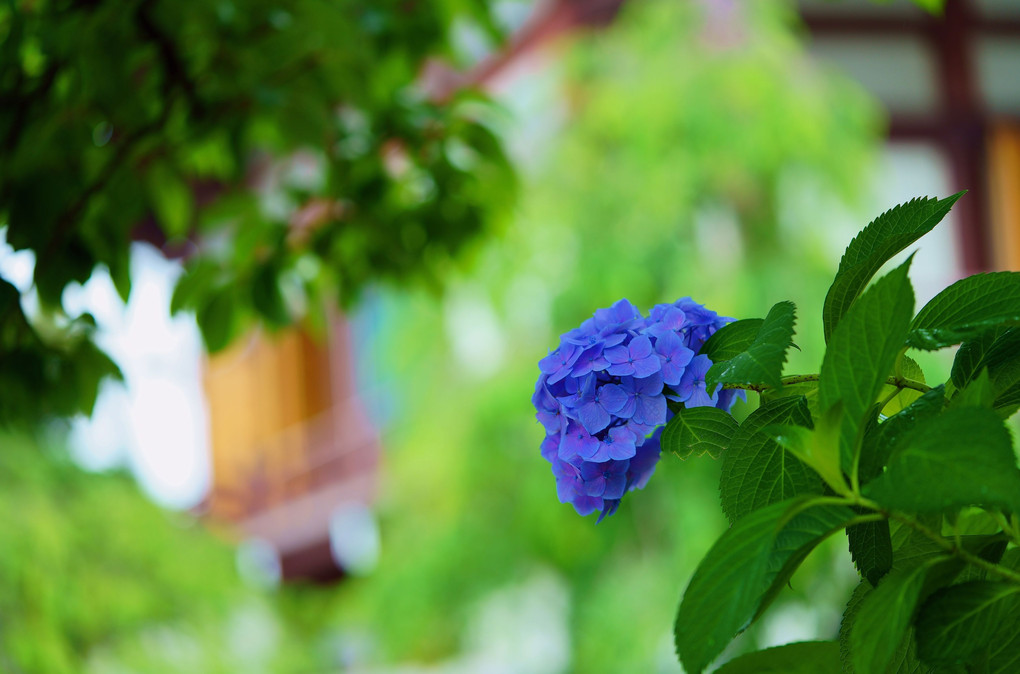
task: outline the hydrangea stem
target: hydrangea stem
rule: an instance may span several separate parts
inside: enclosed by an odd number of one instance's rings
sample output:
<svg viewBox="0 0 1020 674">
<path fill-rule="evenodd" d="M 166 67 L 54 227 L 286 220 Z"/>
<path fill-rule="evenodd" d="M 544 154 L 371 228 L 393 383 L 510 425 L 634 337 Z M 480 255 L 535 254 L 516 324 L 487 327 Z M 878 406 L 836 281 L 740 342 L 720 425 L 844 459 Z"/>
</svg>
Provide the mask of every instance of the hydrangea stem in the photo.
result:
<svg viewBox="0 0 1020 674">
<path fill-rule="evenodd" d="M 988 561 L 965 550 L 962 546 L 947 539 L 908 514 L 884 509 L 878 504 L 867 499 L 857 499 L 856 505 L 873 510 L 885 517 L 900 522 L 930 539 L 949 554 L 1015 584 L 1020 586 L 1020 574 L 1010 569 Z"/>
<path fill-rule="evenodd" d="M 922 382 L 902 377 L 893 377 L 886 378 L 886 384 L 902 389 L 912 389 L 924 393 L 933 389 Z M 820 381 L 820 374 L 806 374 L 802 375 L 792 375 L 781 378 L 784 386 L 810 382 Z M 759 393 L 773 388 L 763 384 L 750 384 L 724 383 L 723 389 L 738 389 L 759 392 Z"/>
</svg>

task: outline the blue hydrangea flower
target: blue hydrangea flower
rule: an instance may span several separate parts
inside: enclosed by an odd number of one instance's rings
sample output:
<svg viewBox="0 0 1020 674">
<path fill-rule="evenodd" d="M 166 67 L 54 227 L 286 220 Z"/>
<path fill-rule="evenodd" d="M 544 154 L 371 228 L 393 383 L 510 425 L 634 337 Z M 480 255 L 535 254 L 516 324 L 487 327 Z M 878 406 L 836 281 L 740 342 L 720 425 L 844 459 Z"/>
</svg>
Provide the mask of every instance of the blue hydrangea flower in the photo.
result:
<svg viewBox="0 0 1020 674">
<path fill-rule="evenodd" d="M 721 387 L 717 385 L 711 394 L 707 391 L 705 377 L 712 364 L 706 355 L 698 355 L 693 359 L 684 373 L 676 390 L 678 400 L 685 403 L 686 407 L 694 407 L 713 406 L 717 404 Z"/>
<path fill-rule="evenodd" d="M 561 502 L 570 503 L 581 516 L 600 511 L 599 522 L 616 511 L 625 492 L 643 488 L 653 473 L 661 452 L 659 441 L 663 426 L 672 417 L 666 398 L 691 406 L 712 404 L 728 411 L 738 391 L 707 391 L 704 378 L 711 363 L 706 356 L 696 355 L 710 335 L 733 319 L 723 317 L 686 297 L 673 303 L 656 305 L 645 318 L 626 298 L 598 311 L 578 327 L 562 335 L 558 347 L 539 362 L 540 373 L 532 399 L 536 416 L 546 431 L 540 454 L 551 464 Z"/>
</svg>

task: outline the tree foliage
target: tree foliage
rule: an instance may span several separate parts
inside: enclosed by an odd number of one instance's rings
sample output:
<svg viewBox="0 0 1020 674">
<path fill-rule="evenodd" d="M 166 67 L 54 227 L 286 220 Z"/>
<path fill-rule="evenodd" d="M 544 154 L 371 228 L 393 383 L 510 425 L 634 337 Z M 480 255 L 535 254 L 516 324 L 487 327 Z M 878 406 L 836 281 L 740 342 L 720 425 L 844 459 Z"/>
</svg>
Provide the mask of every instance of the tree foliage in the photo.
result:
<svg viewBox="0 0 1020 674">
<path fill-rule="evenodd" d="M 377 279 L 437 279 L 450 259 L 489 225 L 513 191 L 513 175 L 499 140 L 486 125 L 492 111 L 482 96 L 466 93 L 432 101 L 418 81 L 426 57 L 455 56 L 450 37 L 454 20 L 468 20 L 498 38 L 499 32 L 482 0 L 435 0 L 425 3 L 308 0 L 283 6 L 261 0 L 206 2 L 45 0 L 4 3 L 0 12 L 0 226 L 6 225 L 6 242 L 16 250 L 33 251 L 36 260 L 31 290 L 0 281 L 0 421 L 35 421 L 43 415 L 90 411 L 99 379 L 117 370 L 90 342 L 91 317 L 63 315 L 62 294 L 67 284 L 87 282 L 98 264 L 106 268 L 123 298 L 130 293 L 130 243 L 134 236 L 157 240 L 192 253 L 174 299 L 174 309 L 195 311 L 209 349 L 221 349 L 253 318 L 281 326 L 338 298 L 349 304 L 366 284 Z M 32 391 L 16 400 L 7 391 Z"/>
</svg>

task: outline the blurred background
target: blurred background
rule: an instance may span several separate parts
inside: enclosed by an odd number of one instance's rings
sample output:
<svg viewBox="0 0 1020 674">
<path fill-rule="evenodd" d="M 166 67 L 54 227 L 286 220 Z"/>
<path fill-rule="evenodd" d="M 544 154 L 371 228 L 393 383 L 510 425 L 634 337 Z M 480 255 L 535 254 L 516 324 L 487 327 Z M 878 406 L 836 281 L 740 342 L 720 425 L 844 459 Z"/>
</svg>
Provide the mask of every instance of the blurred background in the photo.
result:
<svg viewBox="0 0 1020 674">
<path fill-rule="evenodd" d="M 718 504 L 718 464 L 664 456 L 653 479 L 599 526 L 558 502 L 530 401 L 539 361 L 565 331 L 624 296 L 643 309 L 688 295 L 723 315 L 752 318 L 784 298 L 798 304 L 798 346 L 788 371 L 815 372 L 821 363 L 821 303 L 844 247 L 867 222 L 897 202 L 969 190 L 942 227 L 923 239 L 911 271 L 920 304 L 963 274 L 1020 267 L 1020 5 L 1010 0 L 801 0 L 435 0 L 431 2 L 207 2 L 15 0 L 0 8 L 0 473 L 0 672 L 680 672 L 672 646 L 673 613 L 695 565 L 726 525 Z M 724 654 L 835 634 L 856 573 L 839 535 L 810 558 L 768 615 Z M 944 353 L 921 360 L 932 381 L 949 375 Z"/>
</svg>

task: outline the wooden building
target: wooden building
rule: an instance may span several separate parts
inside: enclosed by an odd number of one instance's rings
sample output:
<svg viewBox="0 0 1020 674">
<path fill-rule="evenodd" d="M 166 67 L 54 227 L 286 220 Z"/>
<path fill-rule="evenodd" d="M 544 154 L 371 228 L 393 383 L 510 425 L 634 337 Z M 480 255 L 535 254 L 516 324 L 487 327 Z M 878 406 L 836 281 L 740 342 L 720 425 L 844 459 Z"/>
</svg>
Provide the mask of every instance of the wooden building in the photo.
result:
<svg viewBox="0 0 1020 674">
<path fill-rule="evenodd" d="M 213 478 L 207 505 L 210 517 L 237 524 L 244 535 L 265 542 L 276 551 L 283 579 L 303 578 L 324 581 L 340 577 L 344 571 L 337 560 L 335 531 L 331 541 L 331 520 L 341 508 L 370 504 L 375 494 L 379 446 L 378 437 L 355 391 L 348 325 L 338 318 L 333 321 L 328 337 L 320 342 L 297 328 L 272 335 L 259 331 L 209 359 L 205 378 L 210 420 Z"/>
</svg>

